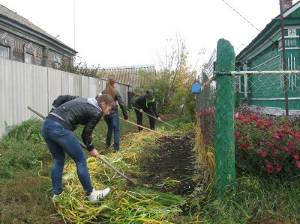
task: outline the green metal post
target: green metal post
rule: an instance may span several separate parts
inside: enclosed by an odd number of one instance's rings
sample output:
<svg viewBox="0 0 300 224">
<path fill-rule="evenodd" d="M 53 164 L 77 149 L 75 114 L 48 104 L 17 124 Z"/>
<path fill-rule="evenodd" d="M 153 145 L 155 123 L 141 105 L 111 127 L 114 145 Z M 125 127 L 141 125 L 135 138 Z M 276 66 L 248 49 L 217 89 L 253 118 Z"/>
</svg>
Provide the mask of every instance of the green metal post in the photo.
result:
<svg viewBox="0 0 300 224">
<path fill-rule="evenodd" d="M 235 70 L 235 55 L 234 50 L 229 41 L 222 39 L 218 40 L 217 53 L 217 58 L 216 71 L 221 73 L 216 75 L 217 90 L 216 109 L 216 137 L 215 141 L 216 163 L 216 176 L 217 192 L 219 197 L 222 197 L 226 189 L 226 187 L 234 183 L 236 177 L 235 162 L 235 151 L 234 128 L 234 101 L 235 103 L 233 77 L 225 72 L 230 72 Z"/>
</svg>

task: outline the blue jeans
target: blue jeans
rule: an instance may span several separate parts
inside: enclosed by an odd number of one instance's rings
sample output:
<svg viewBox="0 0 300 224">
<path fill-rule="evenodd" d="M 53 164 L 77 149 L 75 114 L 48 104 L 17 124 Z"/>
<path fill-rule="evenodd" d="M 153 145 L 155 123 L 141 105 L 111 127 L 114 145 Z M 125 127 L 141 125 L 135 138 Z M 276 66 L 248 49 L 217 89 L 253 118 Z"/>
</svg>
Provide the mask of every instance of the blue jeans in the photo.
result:
<svg viewBox="0 0 300 224">
<path fill-rule="evenodd" d="M 62 176 L 64 167 L 65 157 L 65 153 L 73 159 L 76 164 L 77 170 L 77 174 L 85 192 L 88 194 L 93 190 L 90 177 L 87 166 L 85 155 L 81 148 L 80 144 L 73 132 L 69 130 L 64 128 L 60 123 L 53 120 L 47 118 L 44 123 L 42 129 L 42 134 L 46 142 L 50 152 L 53 158 L 53 163 L 51 176 L 53 189 L 53 194 L 59 194 L 63 191 L 62 186 Z"/>
<path fill-rule="evenodd" d="M 113 111 L 107 116 L 105 116 L 105 120 L 107 124 L 108 129 L 107 134 L 106 140 L 106 144 L 109 148 L 110 144 L 111 146 L 112 134 L 114 134 L 114 150 L 118 151 L 119 150 L 120 142 L 120 130 L 119 119 L 119 115 L 117 111 Z"/>
</svg>

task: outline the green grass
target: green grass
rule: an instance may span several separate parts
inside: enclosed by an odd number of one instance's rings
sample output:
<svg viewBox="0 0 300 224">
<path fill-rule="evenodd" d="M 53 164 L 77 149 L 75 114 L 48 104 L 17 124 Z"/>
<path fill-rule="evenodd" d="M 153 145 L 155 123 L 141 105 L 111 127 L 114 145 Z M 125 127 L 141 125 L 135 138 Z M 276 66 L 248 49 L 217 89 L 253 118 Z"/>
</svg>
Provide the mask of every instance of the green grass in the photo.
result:
<svg viewBox="0 0 300 224">
<path fill-rule="evenodd" d="M 0 141 L 0 223 L 7 224 L 14 223 L 18 224 L 33 223 L 50 223 L 59 224 L 64 223 L 57 214 L 50 199 L 51 193 L 51 182 L 49 178 L 50 174 L 51 156 L 40 134 L 41 122 L 37 120 L 32 120 L 26 122 L 12 130 L 7 136 Z M 205 196 L 206 200 L 200 200 L 199 206 L 189 218 L 188 216 L 175 218 L 175 223 L 201 223 L 195 221 L 196 215 L 202 223 L 213 224 L 238 224 L 242 223 L 251 224 L 257 223 L 268 224 L 295 224 L 300 223 L 300 178 L 296 177 L 288 180 L 282 180 L 248 175 L 241 175 L 237 182 L 235 191 L 229 189 L 222 200 L 216 200 L 214 195 Z M 104 153 L 110 152 L 104 149 L 104 143 L 106 132 L 106 126 L 105 122 L 101 121 L 94 132 L 95 147 Z M 137 131 L 136 127 L 121 121 L 121 134 L 123 135 L 128 132 Z M 183 118 L 171 122 L 176 128 L 191 129 L 190 125 L 178 124 Z M 135 122 L 135 117 L 131 113 L 130 120 Z M 76 132 L 80 137 L 80 129 Z M 146 118 L 144 124 L 149 124 Z"/>
<path fill-rule="evenodd" d="M 51 156 L 40 133 L 42 122 L 39 120 L 29 120 L 11 130 L 0 142 L 0 224 L 21 224 L 25 223 L 36 224 L 50 224 L 48 223 L 61 224 L 63 222 L 54 209 L 51 199 L 51 182 L 50 178 Z M 94 132 L 94 142 L 97 149 L 101 152 L 107 153 L 104 149 L 105 145 L 104 142 L 107 129 L 105 122 L 101 121 Z M 121 122 L 121 134 L 137 130 L 133 125 Z M 82 127 L 76 133 L 80 139 Z M 130 115 L 132 122 L 134 117 Z"/>
<path fill-rule="evenodd" d="M 25 122 L 24 122 L 19 126 L 15 128 L 5 137 L 0 141 L 0 179 L 5 178 L 13 178 L 17 171 L 18 172 L 28 170 L 33 170 L 39 168 L 41 162 L 45 162 L 50 160 L 50 156 L 40 133 L 41 122 L 37 120 L 30 120 Z"/>
<path fill-rule="evenodd" d="M 295 224 L 300 223 L 300 182 L 299 177 L 288 180 L 282 180 L 252 176 L 245 176 L 238 179 L 235 191 L 231 190 L 227 192 L 222 200 L 209 200 L 202 209 L 202 217 L 205 221 L 205 223 L 230 223 L 234 224 L 241 223 L 272 223 L 276 224 L 278 223 Z"/>
</svg>

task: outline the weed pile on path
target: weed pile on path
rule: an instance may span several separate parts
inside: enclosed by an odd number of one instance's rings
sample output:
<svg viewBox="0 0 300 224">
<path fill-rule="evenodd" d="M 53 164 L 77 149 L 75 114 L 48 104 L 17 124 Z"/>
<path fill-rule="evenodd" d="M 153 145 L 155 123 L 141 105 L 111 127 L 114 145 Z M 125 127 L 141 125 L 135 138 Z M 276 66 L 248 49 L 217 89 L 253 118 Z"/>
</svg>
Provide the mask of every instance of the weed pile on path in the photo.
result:
<svg viewBox="0 0 300 224">
<path fill-rule="evenodd" d="M 61 199 L 55 205 L 58 212 L 66 221 L 74 223 L 109 223 L 113 224 L 144 223 L 162 224 L 173 223 L 176 218 L 182 211 L 181 207 L 185 204 L 185 200 L 179 195 L 158 189 L 150 183 L 149 185 L 143 185 L 145 176 L 149 174 L 140 166 L 141 157 L 146 162 L 146 155 L 151 155 L 151 148 L 157 148 L 157 146 L 167 144 L 171 149 L 170 144 L 172 144 L 176 150 L 173 140 L 163 141 L 164 139 L 155 134 L 143 131 L 138 133 L 131 133 L 126 135 L 123 140 L 120 153 L 111 153 L 106 155 L 107 160 L 120 170 L 126 174 L 137 179 L 140 186 L 133 186 L 129 184 L 97 159 L 93 158 L 88 158 L 88 165 L 93 182 L 95 188 L 99 189 L 108 186 L 112 188 L 111 194 L 104 200 L 97 204 L 91 204 L 84 199 L 81 186 L 77 177 L 75 165 L 71 162 L 66 166 L 64 178 L 65 190 Z M 174 174 L 171 179 L 164 175 L 163 178 L 164 184 L 177 183 Z M 174 141 L 182 142 L 181 137 L 177 136 Z M 191 139 L 187 137 L 183 137 L 189 143 Z M 179 147 L 181 152 L 185 149 L 179 145 Z M 164 135 L 171 135 L 163 130 Z M 157 163 L 164 163 L 157 158 Z M 155 158 L 151 156 L 152 162 L 155 162 Z M 162 152 L 162 150 L 156 151 L 152 153 Z M 160 150 L 164 147 L 158 147 Z"/>
</svg>

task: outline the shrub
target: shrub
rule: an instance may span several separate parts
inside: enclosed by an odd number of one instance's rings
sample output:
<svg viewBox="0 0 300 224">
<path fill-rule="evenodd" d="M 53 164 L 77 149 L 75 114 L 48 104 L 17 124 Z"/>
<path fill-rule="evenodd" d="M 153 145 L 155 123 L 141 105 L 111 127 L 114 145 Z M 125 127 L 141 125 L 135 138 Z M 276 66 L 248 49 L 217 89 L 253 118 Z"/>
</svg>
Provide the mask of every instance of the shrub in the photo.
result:
<svg viewBox="0 0 300 224">
<path fill-rule="evenodd" d="M 300 173 L 300 130 L 295 120 L 280 117 L 278 118 L 273 118 L 247 111 L 235 113 L 236 125 L 236 147 L 237 163 L 238 167 L 246 170 L 257 171 L 272 175 L 278 175 L 282 174 L 292 176 Z"/>
</svg>

